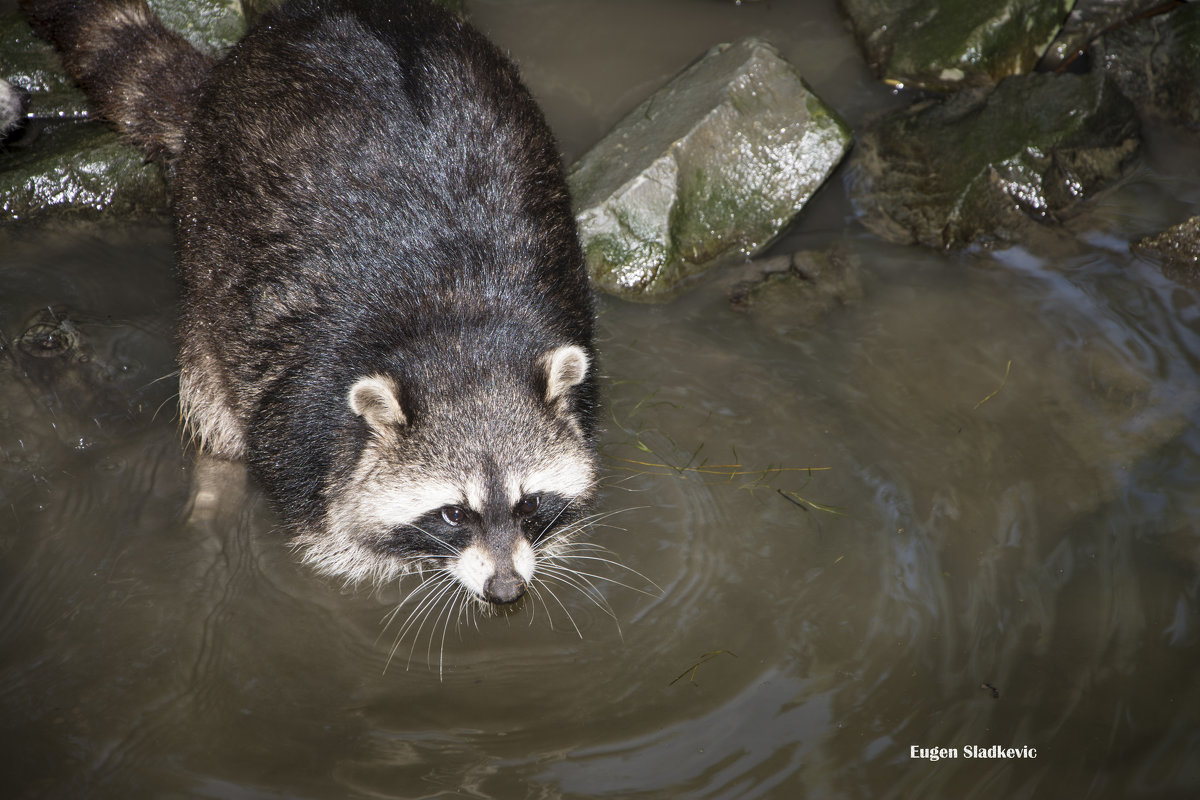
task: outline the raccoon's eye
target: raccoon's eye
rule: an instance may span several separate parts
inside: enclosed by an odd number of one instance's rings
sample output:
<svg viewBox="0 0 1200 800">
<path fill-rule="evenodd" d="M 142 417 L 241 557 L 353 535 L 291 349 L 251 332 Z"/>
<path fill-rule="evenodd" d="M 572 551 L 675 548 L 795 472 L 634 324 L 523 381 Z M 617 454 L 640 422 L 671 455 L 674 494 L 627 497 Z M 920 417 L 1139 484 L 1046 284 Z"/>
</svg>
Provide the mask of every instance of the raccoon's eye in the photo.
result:
<svg viewBox="0 0 1200 800">
<path fill-rule="evenodd" d="M 442 517 L 446 523 L 452 526 L 457 526 L 463 523 L 468 518 L 465 510 L 458 506 L 446 506 L 441 509 Z"/>
<path fill-rule="evenodd" d="M 532 516 L 539 509 L 540 500 L 538 495 L 529 495 L 522 498 L 514 507 L 514 512 L 517 516 L 524 517 Z"/>
</svg>

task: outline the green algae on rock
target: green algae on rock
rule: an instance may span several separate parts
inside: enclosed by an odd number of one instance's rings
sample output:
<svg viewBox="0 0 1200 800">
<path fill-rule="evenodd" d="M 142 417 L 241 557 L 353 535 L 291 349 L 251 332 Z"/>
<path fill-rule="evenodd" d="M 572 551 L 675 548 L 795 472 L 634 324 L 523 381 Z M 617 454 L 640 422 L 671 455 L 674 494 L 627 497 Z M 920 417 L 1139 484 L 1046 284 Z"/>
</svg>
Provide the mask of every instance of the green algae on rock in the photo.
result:
<svg viewBox="0 0 1200 800">
<path fill-rule="evenodd" d="M 160 169 L 145 163 L 145 154 L 119 141 L 116 134 L 97 121 L 49 126 L 31 142 L 0 154 L 0 221 L 7 222 L 70 214 L 91 219 L 103 214 L 130 215 L 160 212 L 166 207 L 166 193 Z M 86 100 L 63 70 L 61 59 L 49 44 L 39 39 L 21 15 L 16 13 L 0 18 L 0 76 L 30 93 L 28 116 L 38 120 L 80 120 L 88 117 Z M 246 30 L 239 0 L 148 0 L 167 25 L 204 51 L 215 54 L 236 41 Z"/>
<path fill-rule="evenodd" d="M 246 17 L 241 0 L 145 0 L 168 28 L 178 33 L 203 52 L 215 55 L 240 39 L 246 31 Z"/>
<path fill-rule="evenodd" d="M 992 84 L 1005 77 L 1030 72 L 1059 32 L 1076 0 L 997 0 L 988 3 L 977 0 L 949 0 L 935 4 L 924 0 L 840 0 L 870 65 L 880 79 L 896 85 L 934 89 L 951 89 Z"/>
<path fill-rule="evenodd" d="M 29 93 L 30 99 L 27 112 L 32 118 L 48 119 L 87 118 L 87 103 L 83 94 L 65 73 L 58 55 L 51 45 L 38 37 L 20 13 L 15 12 L 0 17 L 0 77 Z"/>
<path fill-rule="evenodd" d="M 925 102 L 878 119 L 863 133 L 851 167 L 851 194 L 862 213 L 864 224 L 883 238 L 902 243 L 917 242 L 939 248 L 961 247 L 976 242 L 1013 239 L 1033 221 L 1054 222 L 1120 175 L 1139 147 L 1139 125 L 1134 107 L 1101 72 L 1087 75 L 1030 75 L 1004 79 L 993 92 L 963 91 L 944 100 Z"/>
<path fill-rule="evenodd" d="M 598 287 L 628 299 L 648 301 L 667 299 L 686 279 L 716 265 L 743 260 L 775 240 L 834 169 L 849 148 L 852 139 L 845 123 L 811 91 L 796 70 L 763 40 L 750 38 L 715 47 L 629 114 L 571 168 L 568 177 L 590 273 Z"/>
<path fill-rule="evenodd" d="M 103 214 L 132 216 L 156 214 L 166 209 L 167 199 L 161 172 L 156 166 L 147 163 L 139 151 L 119 141 L 115 133 L 99 122 L 59 124 L 43 131 L 35 146 L 15 148 L 0 153 L 0 226 L 14 221 L 70 215 L 80 218 L 95 218 Z"/>
</svg>

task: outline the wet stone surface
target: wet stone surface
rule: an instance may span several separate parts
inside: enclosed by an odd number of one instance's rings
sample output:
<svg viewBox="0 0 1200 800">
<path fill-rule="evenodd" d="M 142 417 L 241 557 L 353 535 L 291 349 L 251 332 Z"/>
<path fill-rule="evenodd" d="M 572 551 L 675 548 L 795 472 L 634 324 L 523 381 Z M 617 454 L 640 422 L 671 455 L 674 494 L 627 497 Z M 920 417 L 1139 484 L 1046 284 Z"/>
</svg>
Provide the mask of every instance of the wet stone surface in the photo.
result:
<svg viewBox="0 0 1200 800">
<path fill-rule="evenodd" d="M 933 89 L 954 89 L 969 86 L 990 85 L 1005 77 L 1029 72 L 1059 31 L 1075 0 L 1000 0 L 994 3 L 965 0 L 932 3 L 922 0 L 841 0 L 867 59 L 877 77 L 895 85 Z"/>
<path fill-rule="evenodd" d="M 785 229 L 842 158 L 850 144 L 850 132 L 833 111 L 814 95 L 795 69 L 765 41 L 749 38 L 717 47 L 636 108 L 571 168 L 569 176 L 589 269 L 598 287 L 631 300 L 656 300 L 670 298 L 687 279 L 719 264 L 743 260 L 768 245 Z"/>
<path fill-rule="evenodd" d="M 161 171 L 156 165 L 146 163 L 142 153 L 119 140 L 115 133 L 101 122 L 63 123 L 42 129 L 34 144 L 0 151 L 0 222 L 9 221 L 71 217 L 88 219 L 157 216 L 165 214 L 167 203 L 166 188 Z"/>
<path fill-rule="evenodd" d="M 30 97 L 28 113 L 36 119 L 87 118 L 87 104 L 83 93 L 75 87 L 62 68 L 61 61 L 51 46 L 39 38 L 19 12 L 11 12 L 0 17 L 0 77 L 27 92 Z"/>
<path fill-rule="evenodd" d="M 1133 243 L 1131 247 L 1133 252 L 1161 262 L 1166 272 L 1176 279 L 1195 285 L 1200 284 L 1200 215 L 1170 228 L 1157 235 L 1146 237 Z"/>
<path fill-rule="evenodd" d="M 974 242 L 1015 239 L 1032 222 L 1056 222 L 1121 175 L 1139 148 L 1139 124 L 1133 107 L 1103 74 L 1077 75 L 1038 74 L 1005 79 L 990 93 L 961 92 L 943 101 L 931 101 L 879 118 L 862 135 L 851 165 L 854 197 L 864 214 L 863 223 L 875 233 L 892 241 L 944 248 L 962 247 Z"/>
<path fill-rule="evenodd" d="M 1039 63 L 1039 70 L 1059 70 L 1075 62 L 1086 52 L 1093 42 L 1107 30 L 1116 28 L 1164 6 L 1163 0 L 1077 0 L 1055 40 L 1046 51 Z"/>
<path fill-rule="evenodd" d="M 181 34 L 197 48 L 209 53 L 217 53 L 240 39 L 246 30 L 246 18 L 241 0 L 146 0 L 151 8 L 169 28 Z"/>
<path fill-rule="evenodd" d="M 1122 91 L 1144 110 L 1175 123 L 1200 130 L 1200 4 L 1189 3 L 1167 13 L 1157 15 L 1115 29 L 1105 34 L 1097 45 L 1097 63 L 1116 80 Z"/>
</svg>

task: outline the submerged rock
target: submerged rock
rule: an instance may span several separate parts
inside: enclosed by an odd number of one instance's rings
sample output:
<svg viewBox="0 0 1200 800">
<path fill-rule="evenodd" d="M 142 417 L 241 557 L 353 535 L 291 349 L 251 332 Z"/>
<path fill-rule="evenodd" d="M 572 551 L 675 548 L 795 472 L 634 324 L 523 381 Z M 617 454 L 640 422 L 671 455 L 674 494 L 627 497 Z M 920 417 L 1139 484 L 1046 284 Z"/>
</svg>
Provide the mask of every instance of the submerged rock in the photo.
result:
<svg viewBox="0 0 1200 800">
<path fill-rule="evenodd" d="M 850 146 L 851 136 L 845 123 L 813 93 L 793 67 L 766 42 L 749 37 L 732 44 L 719 45 L 636 108 L 572 167 L 568 175 L 590 274 L 600 288 L 629 299 L 648 301 L 664 299 L 677 291 L 683 281 L 716 265 L 738 261 L 761 250 L 779 235 L 838 164 Z"/>
<path fill-rule="evenodd" d="M 893 84 L 935 89 L 948 89 L 992 84 L 1005 77 L 1030 72 L 1058 32 L 1076 0 L 996 0 L 987 3 L 976 0 L 948 0 L 936 4 L 924 0 L 841 0 L 870 66 L 879 78 Z"/>
<path fill-rule="evenodd" d="M 927 102 L 877 119 L 862 136 L 852 167 L 852 194 L 862 213 L 864 224 L 883 238 L 902 243 L 918 242 L 938 248 L 959 248 L 978 241 L 1014 239 L 1032 221 L 1053 223 L 1119 176 L 1139 147 L 1137 114 L 1131 104 L 1102 73 L 1086 75 L 1031 75 L 1004 79 L 991 94 L 964 91 L 942 102 Z"/>
<path fill-rule="evenodd" d="M 115 132 L 98 122 L 60 124 L 43 131 L 34 145 L 0 151 L 0 222 L 55 216 L 98 217 L 101 213 L 139 215 L 161 212 L 166 208 L 167 196 L 161 172 L 155 165 L 147 164 L 141 152 L 119 141 Z"/>
<path fill-rule="evenodd" d="M 1132 24 L 1119 27 L 1105 34 L 1097 44 L 1098 63 L 1115 79 L 1121 90 L 1141 108 L 1163 118 L 1195 129 L 1200 127 L 1200 4 L 1189 3 L 1170 12 L 1149 17 Z"/>
<path fill-rule="evenodd" d="M 859 261 L 848 251 L 835 247 L 824 252 L 805 251 L 754 261 L 746 265 L 728 291 L 731 308 L 737 311 L 750 311 L 797 325 L 811 325 L 833 308 L 854 302 L 862 296 Z"/>
<path fill-rule="evenodd" d="M 161 404 L 169 400 L 174 390 L 170 382 L 156 382 L 161 375 L 150 373 L 147 360 L 156 365 L 171 363 L 172 338 L 156 325 L 93 316 L 64 305 L 36 309 L 21 322 L 0 315 L 0 429 L 0 464 L 28 449 L 19 443 L 48 445 L 51 438 L 71 448 L 83 448 L 105 430 L 124 433 L 151 421 Z"/>
</svg>

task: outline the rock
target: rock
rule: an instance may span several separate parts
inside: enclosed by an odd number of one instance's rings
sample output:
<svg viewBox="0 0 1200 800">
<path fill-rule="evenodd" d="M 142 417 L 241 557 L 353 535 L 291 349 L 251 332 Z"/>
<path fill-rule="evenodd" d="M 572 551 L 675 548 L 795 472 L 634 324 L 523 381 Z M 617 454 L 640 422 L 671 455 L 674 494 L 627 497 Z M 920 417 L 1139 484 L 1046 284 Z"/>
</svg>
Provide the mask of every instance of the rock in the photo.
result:
<svg viewBox="0 0 1200 800">
<path fill-rule="evenodd" d="M 150 371 L 150 362 L 159 368 L 172 362 L 173 338 L 159 326 L 144 327 L 143 322 L 91 316 L 65 305 L 36 309 L 15 331 L 14 320 L 0 316 L 0 474 L 27 470 L 37 465 L 47 465 L 46 456 L 53 455 L 58 447 L 81 451 L 99 438 L 121 438 L 152 423 L 155 415 L 171 398 L 177 387 Z"/>
<path fill-rule="evenodd" d="M 990 85 L 1005 77 L 1030 72 L 1058 32 L 1076 0 L 996 0 L 987 3 L 976 0 L 948 0 L 934 4 L 926 0 L 840 0 L 868 62 L 879 78 L 899 86 L 944 89 Z"/>
<path fill-rule="evenodd" d="M 1044 71 L 1059 70 L 1070 64 L 1091 45 L 1094 40 L 1107 30 L 1124 24 L 1147 12 L 1162 6 L 1164 0 L 1077 0 L 1059 34 L 1043 56 L 1038 66 Z"/>
<path fill-rule="evenodd" d="M 1193 129 L 1200 129 L 1200 4 L 1188 3 L 1170 12 L 1153 16 L 1108 32 L 1097 42 L 1097 63 L 1114 78 L 1122 91 L 1144 111 Z"/>
<path fill-rule="evenodd" d="M 843 157 L 852 140 L 848 129 L 835 112 L 818 99 L 792 66 L 763 40 L 751 38 L 717 46 L 635 109 L 572 167 L 568 174 L 590 273 L 600 288 L 629 299 L 647 301 L 667 299 L 687 279 L 715 265 L 742 260 L 764 248 L 782 232 Z"/>
<path fill-rule="evenodd" d="M 796 325 L 811 325 L 833 308 L 854 302 L 863 296 L 858 259 L 842 248 L 834 247 L 825 252 L 805 251 L 754 261 L 742 268 L 740 277 L 727 290 L 732 310 L 766 315 L 772 319 L 786 321 Z"/>
<path fill-rule="evenodd" d="M 75 129 L 65 126 L 51 126 L 34 141 L 0 154 L 0 220 L 16 220 L 70 212 L 87 218 L 101 213 L 123 215 L 162 211 L 167 204 L 164 183 L 158 168 L 145 164 L 144 154 L 118 141 L 116 135 L 97 123 L 87 123 Z M 28 93 L 28 116 L 40 120 L 87 119 L 87 101 L 63 70 L 58 54 L 35 34 L 21 15 L 16 12 L 0 18 L 0 139 L 6 130 L 4 79 Z M 279 0 L 147 0 L 165 23 L 201 50 L 216 54 L 238 40 L 245 32 L 247 15 L 257 17 Z M 444 0 L 443 4 L 461 13 L 463 0 Z"/>
<path fill-rule="evenodd" d="M 243 4 L 237 0 L 146 0 L 150 7 L 162 20 L 167 27 L 180 34 L 200 50 L 210 54 L 217 54 L 241 38 L 246 30 L 246 16 L 243 10 Z"/>
<path fill-rule="evenodd" d="M 1200 216 L 1196 216 L 1159 234 L 1142 239 L 1130 245 L 1133 252 L 1160 260 L 1163 264 L 1165 272 L 1172 278 L 1195 285 L 1200 282 L 1200 220 Z"/>
<path fill-rule="evenodd" d="M 867 227 L 887 240 L 946 248 L 962 247 L 972 243 L 1018 238 L 1031 221 L 1055 222 L 1120 175 L 1139 147 L 1136 110 L 1103 74 L 1075 75 L 1036 74 L 1005 79 L 989 94 L 964 91 L 943 101 L 930 101 L 877 119 L 862 136 L 851 167 L 851 192 Z"/>
<path fill-rule="evenodd" d="M 147 164 L 141 152 L 119 141 L 117 135 L 101 122 L 63 123 L 47 128 L 32 146 L 11 148 L 0 153 L 0 222 L 68 215 L 83 218 L 95 218 L 101 214 L 142 215 L 158 213 L 166 209 L 167 197 L 161 172 L 155 165 Z"/>
<path fill-rule="evenodd" d="M 37 37 L 21 14 L 14 12 L 0 18 L 0 77 L 29 93 L 28 114 L 35 119 L 87 118 L 87 105 L 83 93 L 75 87 L 63 70 L 59 57 L 50 45 Z"/>
<path fill-rule="evenodd" d="M 86 217 L 98 216 L 100 212 L 126 215 L 161 211 L 167 205 L 164 184 L 158 168 L 145 164 L 145 154 L 118 141 L 116 134 L 95 121 L 75 126 L 67 124 L 50 126 L 31 143 L 0 153 L 0 219 L 12 220 L 70 213 Z M 0 18 L 0 75 L 29 93 L 28 115 L 40 120 L 83 119 L 87 118 L 87 101 L 64 72 L 58 55 L 48 43 L 37 37 L 21 15 L 16 13 Z M 214 53 L 230 45 L 244 33 L 245 23 L 239 3 L 228 0 L 148 0 L 166 24 L 204 51 Z"/>
<path fill-rule="evenodd" d="M 0 76 L 31 94 L 29 113 L 35 119 L 85 118 L 87 114 L 86 99 L 63 70 L 60 58 L 51 46 L 36 35 L 18 11 L 0 18 Z M 234 0 L 148 0 L 150 5 L 170 28 L 178 32 L 199 48 L 209 53 L 217 53 L 239 39 L 245 32 L 245 20 L 239 3 Z"/>
</svg>

